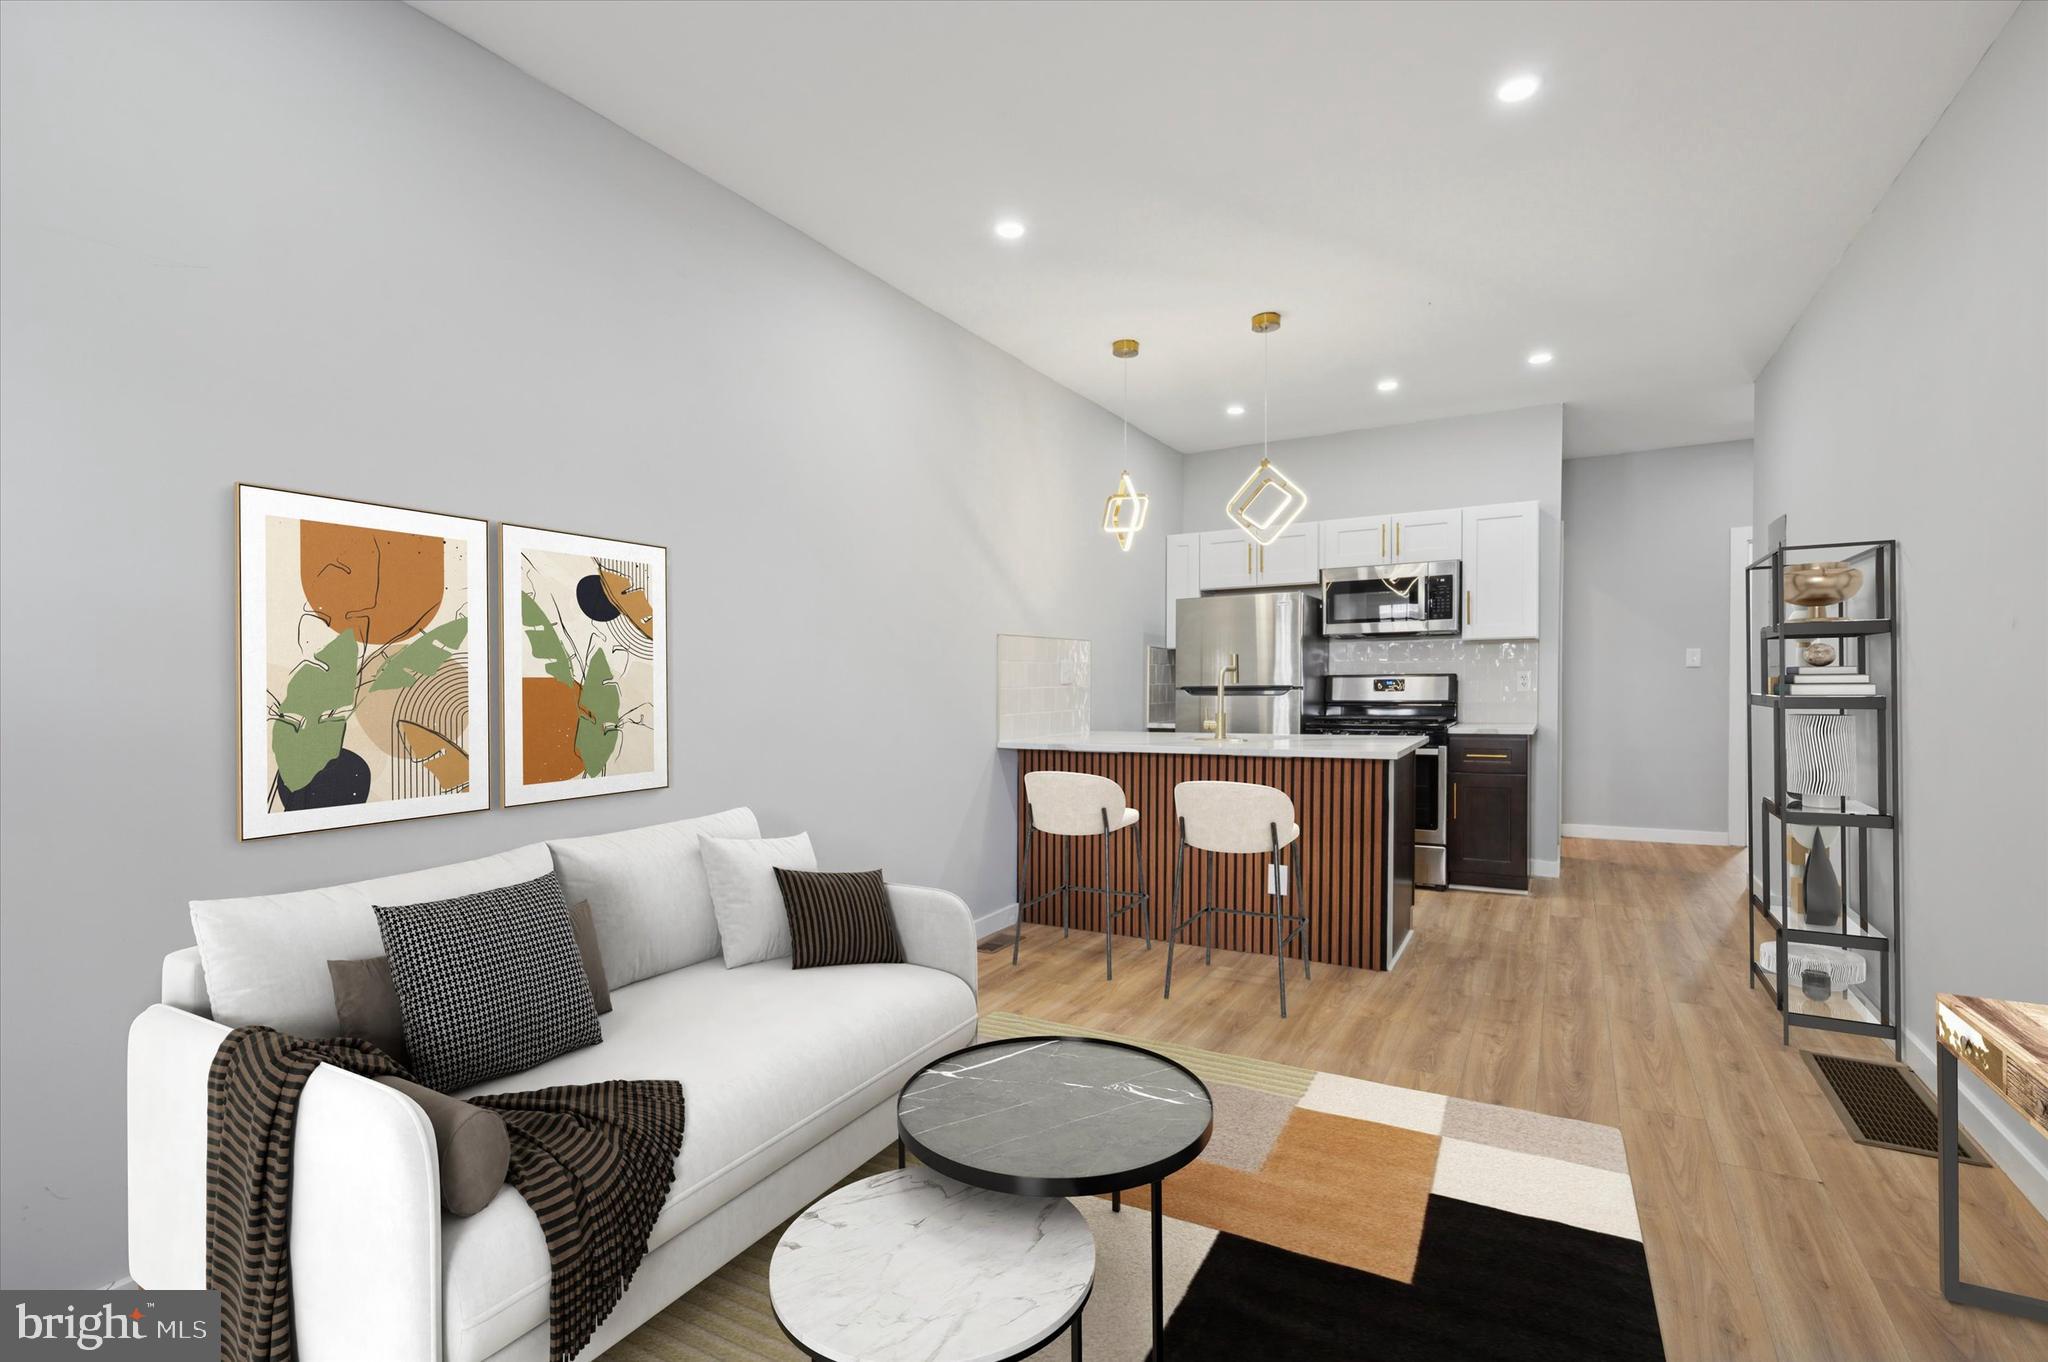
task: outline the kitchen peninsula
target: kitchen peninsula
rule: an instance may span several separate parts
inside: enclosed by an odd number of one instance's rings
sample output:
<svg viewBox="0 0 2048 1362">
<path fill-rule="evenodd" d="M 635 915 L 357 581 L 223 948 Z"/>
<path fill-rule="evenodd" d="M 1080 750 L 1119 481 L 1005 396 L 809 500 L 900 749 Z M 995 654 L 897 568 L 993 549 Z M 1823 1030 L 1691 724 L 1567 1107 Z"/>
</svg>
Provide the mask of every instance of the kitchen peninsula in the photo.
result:
<svg viewBox="0 0 2048 1362">
<path fill-rule="evenodd" d="M 1061 838 L 1038 837 L 1030 865 L 1023 865 L 1024 775 L 1037 770 L 1078 771 L 1114 779 L 1141 816 L 1135 839 L 1120 834 L 1110 842 L 1109 883 L 1135 888 L 1140 854 L 1162 926 L 1170 922 L 1175 850 L 1174 785 L 1186 780 L 1229 780 L 1271 785 L 1289 794 L 1302 828 L 1299 900 L 1287 909 L 1307 912 L 1312 922 L 1310 961 L 1374 969 L 1388 969 L 1408 937 L 1413 903 L 1414 752 L 1424 745 L 1420 737 L 1249 734 L 1224 741 L 1198 732 L 1109 732 L 1002 741 L 998 747 L 1018 753 L 1018 851 L 1024 900 L 1057 885 Z M 1264 904 L 1264 859 L 1253 856 L 1217 857 L 1212 881 L 1200 853 L 1189 853 L 1186 906 L 1196 906 L 1206 891 L 1211 902 L 1247 908 Z M 1254 917 L 1216 918 L 1216 947 L 1254 953 L 1271 953 L 1271 925 Z M 1101 931 L 1100 896 L 1070 895 L 1073 929 Z M 1039 905 L 1026 921 L 1058 922 L 1057 899 Z M 1092 880 L 1102 872 L 1091 861 L 1076 861 L 1074 880 Z M 1143 930 L 1137 914 L 1119 920 L 1124 935 Z"/>
</svg>

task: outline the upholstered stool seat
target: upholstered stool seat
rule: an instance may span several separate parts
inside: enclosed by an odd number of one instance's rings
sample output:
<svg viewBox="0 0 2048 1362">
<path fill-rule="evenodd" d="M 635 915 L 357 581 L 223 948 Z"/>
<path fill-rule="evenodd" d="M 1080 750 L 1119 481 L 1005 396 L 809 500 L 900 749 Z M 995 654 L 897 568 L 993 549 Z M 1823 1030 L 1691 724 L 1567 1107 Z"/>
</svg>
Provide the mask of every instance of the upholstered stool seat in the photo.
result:
<svg viewBox="0 0 2048 1362">
<path fill-rule="evenodd" d="M 1013 965 L 1018 964 L 1026 910 L 1056 895 L 1060 900 L 1063 936 L 1071 931 L 1071 893 L 1095 893 L 1102 896 L 1106 978 L 1113 978 L 1112 935 L 1116 919 L 1125 912 L 1141 912 L 1146 950 L 1151 948 L 1153 926 L 1142 849 L 1135 852 L 1138 886 L 1135 890 L 1110 887 L 1111 835 L 1138 825 L 1141 813 L 1128 805 L 1122 788 L 1109 778 L 1078 772 L 1036 771 L 1025 774 L 1025 845 L 1018 869 L 1018 917 L 1013 938 Z M 1026 900 L 1027 874 L 1037 833 L 1061 837 L 1059 883 L 1043 893 Z M 1072 838 L 1101 837 L 1101 884 L 1073 884 L 1071 869 Z"/>
<path fill-rule="evenodd" d="M 1213 960 L 1213 917 L 1220 914 L 1269 920 L 1279 980 L 1280 1015 L 1286 1017 L 1285 961 L 1288 945 L 1298 940 L 1305 983 L 1310 978 L 1310 928 L 1299 871 L 1301 830 L 1292 801 L 1284 791 L 1259 784 L 1219 781 L 1188 781 L 1177 784 L 1174 793 L 1178 832 L 1172 909 L 1175 919 L 1166 934 L 1168 948 L 1164 996 L 1170 998 L 1174 946 L 1182 929 L 1200 920 L 1205 930 L 1205 964 Z M 1186 857 L 1190 848 L 1209 857 L 1205 884 L 1213 888 L 1217 855 L 1259 855 L 1267 858 L 1266 905 L 1263 909 L 1206 904 L 1181 917 Z M 1282 912 L 1281 899 L 1292 899 L 1293 912 Z M 1290 847 L 1292 857 L 1281 856 Z"/>
</svg>

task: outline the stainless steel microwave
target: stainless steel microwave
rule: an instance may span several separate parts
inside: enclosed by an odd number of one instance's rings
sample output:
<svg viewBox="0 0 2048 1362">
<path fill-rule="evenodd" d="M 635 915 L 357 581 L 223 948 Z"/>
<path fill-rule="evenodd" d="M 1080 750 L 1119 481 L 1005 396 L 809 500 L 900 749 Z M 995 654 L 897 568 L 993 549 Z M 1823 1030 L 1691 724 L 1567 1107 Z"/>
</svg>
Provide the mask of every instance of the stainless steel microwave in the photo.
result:
<svg viewBox="0 0 2048 1362">
<path fill-rule="evenodd" d="M 1461 564 L 1456 560 L 1327 569 L 1321 573 L 1323 601 L 1323 634 L 1327 639 L 1373 635 L 1457 635 L 1460 631 L 1459 613 Z"/>
</svg>

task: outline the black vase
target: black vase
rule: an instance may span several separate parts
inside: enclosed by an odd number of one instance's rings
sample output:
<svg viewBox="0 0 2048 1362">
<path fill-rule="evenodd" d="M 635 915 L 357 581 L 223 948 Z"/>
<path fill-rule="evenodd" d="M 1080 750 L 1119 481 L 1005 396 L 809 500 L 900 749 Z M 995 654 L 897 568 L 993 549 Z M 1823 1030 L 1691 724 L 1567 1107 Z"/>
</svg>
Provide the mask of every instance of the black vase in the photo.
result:
<svg viewBox="0 0 2048 1362">
<path fill-rule="evenodd" d="M 1803 906 L 1807 927 L 1832 928 L 1840 921 L 1843 907 L 1841 882 L 1829 857 L 1828 846 L 1817 832 L 1814 845 L 1809 853 L 1803 872 Z"/>
</svg>

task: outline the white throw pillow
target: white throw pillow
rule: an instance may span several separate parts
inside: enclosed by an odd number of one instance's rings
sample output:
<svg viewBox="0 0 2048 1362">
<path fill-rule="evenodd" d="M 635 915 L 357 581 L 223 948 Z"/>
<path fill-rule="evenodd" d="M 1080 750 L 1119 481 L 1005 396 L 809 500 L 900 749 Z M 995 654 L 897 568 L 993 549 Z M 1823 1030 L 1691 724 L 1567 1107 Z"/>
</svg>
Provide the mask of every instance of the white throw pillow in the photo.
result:
<svg viewBox="0 0 2048 1362">
<path fill-rule="evenodd" d="M 793 949 L 782 897 L 773 871 L 778 868 L 815 872 L 818 864 L 807 833 L 782 838 L 741 840 L 706 837 L 701 841 L 703 861 L 717 922 L 724 963 L 728 969 L 791 955 Z"/>
<path fill-rule="evenodd" d="M 711 838 L 757 839 L 760 829 L 751 809 L 739 808 L 693 819 L 580 838 L 550 841 L 548 846 L 570 902 L 589 901 L 610 990 L 715 957 L 720 953 L 720 935 L 699 852 L 700 841 Z"/>
<path fill-rule="evenodd" d="M 536 843 L 494 856 L 376 879 L 291 893 L 191 902 L 191 920 L 203 962 L 213 1018 L 227 1026 L 259 1024 L 304 1037 L 332 1037 L 340 1028 L 327 961 L 382 956 L 384 951 L 373 908 L 436 900 L 522 883 L 547 873 L 550 863 L 545 845 Z"/>
</svg>

